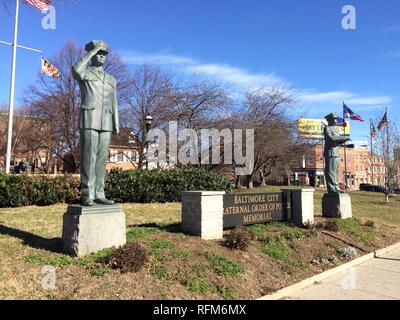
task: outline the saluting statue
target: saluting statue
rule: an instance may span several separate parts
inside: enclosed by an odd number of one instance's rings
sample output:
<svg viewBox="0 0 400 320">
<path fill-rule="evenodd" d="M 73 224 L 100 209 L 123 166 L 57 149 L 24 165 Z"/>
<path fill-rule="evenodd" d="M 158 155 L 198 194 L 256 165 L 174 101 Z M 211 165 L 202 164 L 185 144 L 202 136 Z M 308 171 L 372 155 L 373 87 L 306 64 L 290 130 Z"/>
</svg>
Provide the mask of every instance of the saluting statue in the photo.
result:
<svg viewBox="0 0 400 320">
<path fill-rule="evenodd" d="M 343 132 L 343 127 L 338 126 L 338 117 L 336 113 L 332 113 L 325 117 L 329 125 L 324 128 L 325 144 L 325 149 L 324 153 L 325 159 L 325 175 L 327 184 L 328 192 L 331 193 L 340 193 L 339 182 L 339 168 L 340 146 L 351 139 L 351 138 L 342 136 Z"/>
<path fill-rule="evenodd" d="M 93 206 L 95 203 L 103 205 L 114 205 L 113 201 L 106 199 L 104 190 L 105 182 L 106 165 L 109 154 L 109 147 L 112 133 L 119 134 L 119 120 L 117 90 L 117 83 L 115 78 L 104 71 L 103 66 L 109 51 L 108 45 L 103 41 L 94 40 L 87 44 L 85 48 L 87 53 L 72 69 L 73 76 L 79 83 L 81 94 L 81 105 L 79 121 L 81 156 L 80 166 L 81 176 L 81 197 L 82 205 L 87 206 Z"/>
</svg>

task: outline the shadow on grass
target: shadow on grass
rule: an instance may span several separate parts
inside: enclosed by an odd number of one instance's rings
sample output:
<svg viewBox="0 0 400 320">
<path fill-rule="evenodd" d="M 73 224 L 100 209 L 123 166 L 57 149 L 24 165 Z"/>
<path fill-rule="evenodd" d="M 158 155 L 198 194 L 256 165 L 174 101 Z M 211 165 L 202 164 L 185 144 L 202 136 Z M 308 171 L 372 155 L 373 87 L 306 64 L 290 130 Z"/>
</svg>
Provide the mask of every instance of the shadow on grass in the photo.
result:
<svg viewBox="0 0 400 320">
<path fill-rule="evenodd" d="M 130 225 L 127 227 L 132 228 L 137 228 L 154 229 L 165 232 L 174 233 L 182 233 L 182 227 L 180 223 L 170 224 L 165 224 L 147 223 L 149 224 Z"/>
<path fill-rule="evenodd" d="M 54 253 L 63 253 L 62 239 L 58 238 L 48 239 L 23 231 L 7 227 L 3 225 L 0 225 L 0 235 L 5 235 L 20 239 L 23 241 L 24 245 L 26 245 L 36 249 L 40 249 L 48 251 Z"/>
</svg>

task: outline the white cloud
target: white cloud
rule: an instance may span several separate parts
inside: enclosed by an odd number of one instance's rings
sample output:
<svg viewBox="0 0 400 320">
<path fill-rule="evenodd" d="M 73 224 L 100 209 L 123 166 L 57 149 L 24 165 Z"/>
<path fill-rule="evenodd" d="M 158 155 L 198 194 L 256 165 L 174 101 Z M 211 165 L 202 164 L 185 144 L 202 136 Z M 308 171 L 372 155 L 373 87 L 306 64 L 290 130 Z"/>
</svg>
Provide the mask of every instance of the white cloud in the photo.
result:
<svg viewBox="0 0 400 320">
<path fill-rule="evenodd" d="M 356 105 L 375 106 L 380 105 L 384 105 L 388 104 L 392 102 L 392 98 L 388 96 L 365 97 L 363 97 L 359 96 L 361 97 L 356 97 L 347 101 L 350 104 Z"/>
<path fill-rule="evenodd" d="M 166 65 L 178 67 L 181 72 L 207 76 L 211 77 L 217 81 L 221 81 L 238 86 L 242 88 L 252 88 L 264 86 L 268 87 L 284 81 L 283 79 L 273 74 L 256 74 L 252 73 L 247 70 L 235 67 L 225 64 L 204 64 L 193 58 L 171 54 L 158 53 L 154 54 L 146 54 L 135 52 L 121 52 L 124 61 L 129 64 L 136 65 L 147 63 L 159 65 Z"/>
<path fill-rule="evenodd" d="M 124 51 L 120 53 L 127 64 L 138 65 L 145 63 L 154 64 L 162 66 L 172 66 L 180 72 L 185 73 L 207 76 L 213 79 L 230 85 L 239 92 L 240 90 L 258 88 L 263 86 L 268 87 L 283 83 L 290 84 L 289 82 L 273 73 L 253 73 L 245 69 L 236 67 L 226 64 L 211 64 L 203 63 L 196 59 L 189 57 L 164 52 L 147 54 L 133 51 Z M 304 90 L 298 97 L 300 103 L 324 104 L 329 105 L 340 105 L 345 102 L 353 106 L 373 106 L 389 104 L 392 100 L 389 96 L 365 96 L 360 94 L 344 91 L 337 91 L 321 92 L 309 90 Z"/>
<path fill-rule="evenodd" d="M 234 84 L 244 87 L 253 87 L 268 86 L 272 86 L 279 82 L 283 82 L 283 79 L 278 77 L 274 74 L 254 74 L 244 69 L 233 67 L 228 65 L 214 64 L 199 64 L 187 68 L 188 72 L 210 76 L 222 81 L 228 82 Z"/>
<path fill-rule="evenodd" d="M 145 63 L 161 65 L 178 65 L 176 64 L 185 65 L 191 65 L 199 63 L 194 59 L 182 56 L 171 54 L 156 53 L 154 54 L 145 54 L 137 52 L 127 51 L 120 52 L 120 53 L 124 61 L 129 64 L 136 65 L 144 64 Z"/>
<path fill-rule="evenodd" d="M 387 96 L 365 96 L 358 94 L 349 92 L 335 91 L 331 92 L 325 92 L 305 93 L 301 94 L 299 98 L 301 102 L 306 103 L 315 103 L 336 104 L 340 104 L 344 102 L 351 105 L 362 106 L 371 106 L 382 105 L 390 103 L 393 100 Z"/>
</svg>

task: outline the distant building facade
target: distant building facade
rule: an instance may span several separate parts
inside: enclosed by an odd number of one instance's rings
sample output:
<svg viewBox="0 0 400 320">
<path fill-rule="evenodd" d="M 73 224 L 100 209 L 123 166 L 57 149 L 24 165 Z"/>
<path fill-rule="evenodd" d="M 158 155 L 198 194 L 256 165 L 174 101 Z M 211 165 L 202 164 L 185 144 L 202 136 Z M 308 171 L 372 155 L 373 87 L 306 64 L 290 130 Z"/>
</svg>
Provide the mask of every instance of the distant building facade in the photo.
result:
<svg viewBox="0 0 400 320">
<path fill-rule="evenodd" d="M 66 172 L 71 173 L 77 173 L 68 163 L 69 155 L 64 155 L 64 161 L 52 155 L 50 151 L 41 147 L 36 141 L 37 130 L 41 127 L 38 123 L 38 119 L 16 114 L 14 118 L 14 123 L 13 144 L 11 160 L 11 172 L 20 173 L 24 172 L 32 174 L 38 173 L 55 174 Z M 116 169 L 129 170 L 137 168 L 139 163 L 139 153 L 133 133 L 130 130 L 122 129 L 120 135 L 113 135 L 109 151 L 109 157 L 107 165 L 107 170 Z M 5 172 L 7 139 L 7 132 L 8 114 L 4 113 L 0 113 L 0 172 Z"/>
<path fill-rule="evenodd" d="M 343 146 L 340 150 L 339 169 L 339 182 L 344 185 L 346 184 L 346 169 L 345 165 L 347 160 L 347 179 L 350 190 L 359 190 L 361 184 L 370 184 L 378 186 L 384 186 L 386 173 L 384 158 L 375 154 L 371 154 L 370 150 L 366 147 L 358 147 L 350 144 L 346 149 Z M 324 149 L 324 145 L 307 145 L 305 154 L 299 158 L 299 167 L 293 168 L 292 179 L 294 184 L 297 180 L 300 185 L 307 185 L 315 187 L 325 187 L 325 177 L 324 173 L 325 169 Z"/>
<path fill-rule="evenodd" d="M 106 167 L 107 171 L 114 169 L 130 170 L 138 168 L 139 164 L 139 151 L 137 147 L 134 135 L 131 131 L 126 129 L 122 129 L 120 135 L 113 135 L 110 145 L 109 152 L 109 158 Z"/>
</svg>

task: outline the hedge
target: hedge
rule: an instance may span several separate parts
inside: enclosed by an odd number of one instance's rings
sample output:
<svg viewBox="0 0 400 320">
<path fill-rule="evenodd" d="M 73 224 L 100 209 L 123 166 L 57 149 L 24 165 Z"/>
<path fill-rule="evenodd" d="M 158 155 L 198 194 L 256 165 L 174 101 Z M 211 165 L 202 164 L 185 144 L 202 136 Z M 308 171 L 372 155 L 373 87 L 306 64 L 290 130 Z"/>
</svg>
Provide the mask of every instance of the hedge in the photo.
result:
<svg viewBox="0 0 400 320">
<path fill-rule="evenodd" d="M 181 192 L 186 191 L 204 190 L 213 191 L 229 191 L 232 187 L 231 182 L 224 177 L 205 170 L 193 169 L 177 169 L 173 170 L 133 170 L 129 171 L 113 170 L 106 177 L 106 196 L 120 203 L 156 203 L 177 202 L 181 200 Z M 52 177 L 44 176 L 10 175 L 0 174 L 0 207 L 16 207 L 32 205 L 45 206 L 61 203 L 75 204 L 79 202 L 80 192 L 80 183 L 79 178 L 71 176 L 60 176 Z"/>
</svg>

